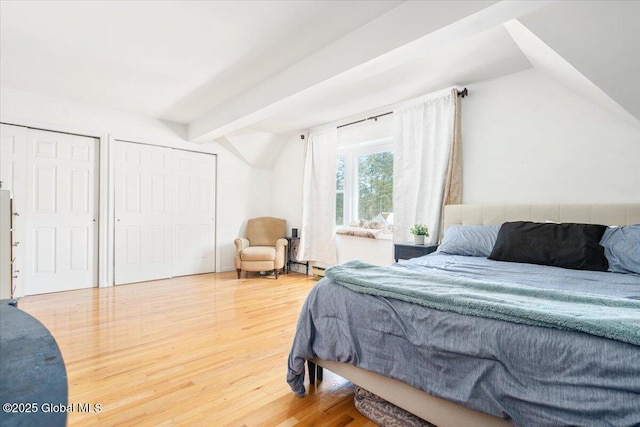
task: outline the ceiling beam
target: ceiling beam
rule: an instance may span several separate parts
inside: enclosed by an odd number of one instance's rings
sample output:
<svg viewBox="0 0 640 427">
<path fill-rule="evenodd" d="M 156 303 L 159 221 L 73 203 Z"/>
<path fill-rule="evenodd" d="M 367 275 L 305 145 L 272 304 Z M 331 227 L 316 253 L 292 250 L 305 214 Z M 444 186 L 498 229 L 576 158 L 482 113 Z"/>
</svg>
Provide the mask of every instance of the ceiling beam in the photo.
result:
<svg viewBox="0 0 640 427">
<path fill-rule="evenodd" d="M 242 94 L 219 106 L 191 122 L 188 127 L 188 139 L 195 142 L 208 142 L 269 117 L 282 109 L 287 99 L 310 88 L 355 69 L 361 65 L 386 55 L 393 59 L 396 65 L 408 51 L 413 57 L 418 49 L 422 54 L 437 49 L 545 6 L 554 1 L 519 1 L 497 2 L 493 0 L 454 1 L 406 2 L 392 10 L 307 57 L 293 66 L 255 86 Z"/>
</svg>

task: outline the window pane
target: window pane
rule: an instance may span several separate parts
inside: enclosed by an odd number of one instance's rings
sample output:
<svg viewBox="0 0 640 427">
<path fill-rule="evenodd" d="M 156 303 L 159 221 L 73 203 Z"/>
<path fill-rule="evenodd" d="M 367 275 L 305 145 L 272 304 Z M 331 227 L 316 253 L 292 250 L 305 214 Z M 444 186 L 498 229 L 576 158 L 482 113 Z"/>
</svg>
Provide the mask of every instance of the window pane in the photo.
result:
<svg viewBox="0 0 640 427">
<path fill-rule="evenodd" d="M 336 225 L 340 226 L 345 224 L 344 223 L 344 193 L 342 192 L 337 192 L 336 195 Z"/>
<path fill-rule="evenodd" d="M 343 191 L 344 189 L 345 165 L 345 161 L 344 157 L 339 157 L 337 160 L 337 166 L 336 185 L 336 189 L 339 191 Z"/>
<path fill-rule="evenodd" d="M 358 213 L 359 219 L 370 220 L 382 213 L 388 213 L 393 211 L 393 152 L 381 152 L 358 157 L 358 188 L 359 192 L 358 201 Z"/>
</svg>

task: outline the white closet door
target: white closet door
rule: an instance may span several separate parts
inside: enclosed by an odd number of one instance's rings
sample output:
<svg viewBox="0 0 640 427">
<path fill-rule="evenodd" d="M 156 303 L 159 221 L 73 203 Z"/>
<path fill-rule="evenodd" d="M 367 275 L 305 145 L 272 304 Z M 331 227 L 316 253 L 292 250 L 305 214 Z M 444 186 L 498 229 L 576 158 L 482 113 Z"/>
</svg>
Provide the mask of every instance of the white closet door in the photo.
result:
<svg viewBox="0 0 640 427">
<path fill-rule="evenodd" d="M 173 276 L 213 272 L 215 268 L 215 197 L 216 157 L 211 155 L 180 150 L 174 150 L 172 154 L 174 161 L 173 183 L 175 206 L 173 218 L 174 241 Z"/>
<path fill-rule="evenodd" d="M 171 209 L 171 149 L 167 148 L 119 141 L 115 141 L 114 153 L 115 183 L 115 285 L 171 277 L 172 272 Z"/>
<path fill-rule="evenodd" d="M 27 163 L 29 170 L 27 178 L 27 238 L 25 288 L 26 295 L 92 287 L 97 285 L 98 176 L 97 165 L 98 140 L 94 138 L 29 129 Z"/>
<path fill-rule="evenodd" d="M 8 189 L 15 193 L 15 189 L 21 189 L 26 188 L 26 174 L 24 174 L 24 170 L 26 163 L 27 128 L 24 127 L 2 124 L 0 130 L 0 181 L 2 181 L 2 189 Z"/>
<path fill-rule="evenodd" d="M 24 271 L 26 232 L 25 226 L 27 194 L 27 128 L 23 127 L 1 124 L 0 129 L 0 179 L 3 189 L 11 190 L 13 197 L 14 211 L 20 215 L 13 218 L 13 241 L 18 244 L 12 249 L 15 260 L 11 274 L 17 277 L 14 280 L 15 291 L 14 296 L 19 297 L 24 296 Z"/>
</svg>

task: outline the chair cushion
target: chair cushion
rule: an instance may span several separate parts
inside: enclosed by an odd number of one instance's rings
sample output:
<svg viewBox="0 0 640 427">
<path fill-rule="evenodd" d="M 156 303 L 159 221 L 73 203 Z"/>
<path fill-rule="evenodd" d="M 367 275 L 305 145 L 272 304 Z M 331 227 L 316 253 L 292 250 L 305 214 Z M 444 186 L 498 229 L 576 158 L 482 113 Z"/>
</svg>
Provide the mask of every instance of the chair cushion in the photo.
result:
<svg viewBox="0 0 640 427">
<path fill-rule="evenodd" d="M 241 255 L 241 259 L 244 261 L 253 261 L 274 260 L 276 255 L 276 248 L 268 246 L 252 246 L 242 250 Z"/>
<path fill-rule="evenodd" d="M 277 239 L 286 237 L 286 221 L 282 219 L 270 217 L 261 217 L 248 220 L 247 224 L 246 235 L 252 246 L 275 246 Z"/>
</svg>

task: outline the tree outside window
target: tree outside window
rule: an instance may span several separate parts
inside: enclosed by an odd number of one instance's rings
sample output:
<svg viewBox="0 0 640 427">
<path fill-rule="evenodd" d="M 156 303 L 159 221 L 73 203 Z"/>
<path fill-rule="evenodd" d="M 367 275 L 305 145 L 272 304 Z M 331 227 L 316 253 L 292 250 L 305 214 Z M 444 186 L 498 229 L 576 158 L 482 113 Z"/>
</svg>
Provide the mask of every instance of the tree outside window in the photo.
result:
<svg viewBox="0 0 640 427">
<path fill-rule="evenodd" d="M 358 219 L 371 220 L 380 214 L 386 214 L 393 211 L 393 153 L 386 151 L 358 157 Z"/>
<path fill-rule="evenodd" d="M 337 162 L 336 189 L 336 225 L 344 225 L 344 192 L 345 170 L 345 161 L 344 157 L 338 157 Z"/>
<path fill-rule="evenodd" d="M 336 225 L 348 225 L 372 220 L 381 214 L 386 218 L 393 210 L 393 156 L 391 138 L 354 145 L 348 145 L 340 148 L 337 160 L 336 191 Z"/>
</svg>

